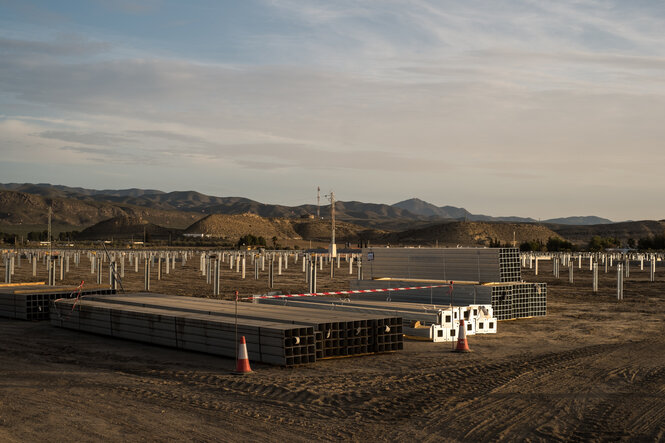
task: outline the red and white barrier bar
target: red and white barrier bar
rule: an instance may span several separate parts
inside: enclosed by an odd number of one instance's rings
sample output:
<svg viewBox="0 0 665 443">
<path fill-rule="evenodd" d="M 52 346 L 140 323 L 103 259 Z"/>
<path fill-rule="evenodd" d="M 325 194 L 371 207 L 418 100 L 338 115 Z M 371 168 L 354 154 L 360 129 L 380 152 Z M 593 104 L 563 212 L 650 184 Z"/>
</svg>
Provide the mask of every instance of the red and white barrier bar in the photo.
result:
<svg viewBox="0 0 665 443">
<path fill-rule="evenodd" d="M 282 298 L 317 296 L 342 295 L 369 293 L 387 292 L 434 288 L 447 287 L 452 289 L 452 285 L 446 285 L 415 286 L 411 287 L 384 288 L 357 290 L 309 293 L 275 295 L 267 295 L 255 296 L 243 298 L 243 300 L 263 299 Z"/>
</svg>

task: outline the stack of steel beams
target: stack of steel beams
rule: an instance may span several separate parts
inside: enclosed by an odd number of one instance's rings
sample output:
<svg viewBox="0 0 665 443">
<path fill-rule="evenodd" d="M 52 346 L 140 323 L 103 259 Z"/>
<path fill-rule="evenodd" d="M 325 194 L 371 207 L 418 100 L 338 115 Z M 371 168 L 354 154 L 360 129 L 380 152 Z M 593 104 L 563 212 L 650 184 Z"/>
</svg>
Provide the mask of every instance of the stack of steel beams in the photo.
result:
<svg viewBox="0 0 665 443">
<path fill-rule="evenodd" d="M 243 322 L 267 322 L 293 326 L 304 326 L 313 328 L 314 358 L 319 359 L 327 357 L 346 356 L 399 350 L 403 348 L 402 321 L 400 317 L 378 313 L 363 314 L 359 313 L 328 312 L 315 309 L 296 308 L 253 304 L 249 303 L 237 303 L 237 318 Z M 86 301 L 104 304 L 118 310 L 139 308 L 159 310 L 173 316 L 192 314 L 220 320 L 233 322 L 236 316 L 236 304 L 232 302 L 191 297 L 185 297 L 156 294 L 131 294 L 119 296 L 97 296 L 87 297 Z"/>
<path fill-rule="evenodd" d="M 229 357 L 236 356 L 236 323 L 234 318 L 226 316 L 215 316 L 190 312 L 117 304 L 87 300 L 78 301 L 74 307 L 75 300 L 54 300 L 51 315 L 51 323 L 57 326 L 115 337 L 182 349 L 202 352 Z M 237 336 L 245 336 L 250 360 L 284 366 L 290 366 L 314 362 L 316 358 L 315 336 L 312 326 L 239 318 L 237 322 Z"/>
<path fill-rule="evenodd" d="M 74 286 L 48 286 L 41 283 L 30 283 L 28 284 L 18 284 L 0 285 L 0 317 L 6 317 L 27 320 L 45 320 L 49 318 L 49 305 L 51 301 L 60 298 L 76 297 L 79 293 L 78 287 Z M 80 290 L 80 295 L 97 294 L 115 294 L 115 290 L 104 287 L 86 286 Z"/>
<path fill-rule="evenodd" d="M 419 322 L 423 324 L 431 324 L 440 322 L 440 311 L 449 308 L 448 306 L 420 305 L 412 303 L 379 301 L 355 298 L 351 300 L 332 297 L 313 296 L 311 297 L 285 298 L 262 299 L 256 300 L 261 304 L 318 309 L 337 312 L 346 312 L 401 317 L 404 326 Z"/>
<path fill-rule="evenodd" d="M 391 278 L 396 279 L 447 280 L 484 283 L 489 282 L 515 282 L 521 280 L 520 261 L 519 250 L 515 248 L 366 248 L 362 250 L 363 268 L 363 279 Z"/>
<path fill-rule="evenodd" d="M 454 285 L 452 290 L 448 287 L 421 289 L 382 293 L 355 294 L 349 297 L 352 301 L 366 300 L 402 302 L 407 302 L 421 305 L 430 304 L 441 306 L 452 305 L 463 306 L 475 304 L 483 304 L 492 306 L 497 319 L 502 320 L 538 316 L 545 316 L 547 312 L 547 283 L 510 282 L 479 285 Z M 360 289 L 408 287 L 410 283 L 405 281 L 367 280 L 351 281 L 351 290 Z"/>
</svg>

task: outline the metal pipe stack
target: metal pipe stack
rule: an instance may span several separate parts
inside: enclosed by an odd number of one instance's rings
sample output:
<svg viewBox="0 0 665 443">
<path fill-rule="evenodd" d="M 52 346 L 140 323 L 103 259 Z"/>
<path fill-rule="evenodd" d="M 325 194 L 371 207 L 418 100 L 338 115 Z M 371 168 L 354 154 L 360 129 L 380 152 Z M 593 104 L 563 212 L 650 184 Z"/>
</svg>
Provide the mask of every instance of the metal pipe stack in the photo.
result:
<svg viewBox="0 0 665 443">
<path fill-rule="evenodd" d="M 289 366 L 311 362 L 325 357 L 349 356 L 381 352 L 403 350 L 402 319 L 391 315 L 332 312 L 311 309 L 261 305 L 250 303 L 237 303 L 237 318 L 239 324 L 281 324 L 285 326 L 312 328 L 312 355 L 299 360 L 295 358 L 274 364 Z M 142 309 L 152 310 L 155 315 L 166 315 L 177 318 L 193 315 L 200 316 L 214 322 L 235 322 L 236 314 L 236 303 L 228 301 L 155 294 L 131 294 L 119 296 L 89 296 L 79 308 L 83 311 L 87 309 L 87 303 L 96 303 L 97 308 L 102 305 L 115 311 Z M 141 334 L 135 334 L 132 339 L 150 342 L 151 332 L 144 327 Z M 185 337 L 181 337 L 177 343 L 192 341 Z M 56 322 L 60 326 L 70 327 L 65 324 Z"/>
<path fill-rule="evenodd" d="M 47 320 L 49 317 L 49 307 L 51 301 L 61 298 L 67 298 L 76 297 L 79 292 L 77 286 L 52 286 L 36 283 L 30 284 L 0 285 L 0 317 L 4 317 L 28 320 Z M 87 287 L 80 290 L 81 295 L 104 294 L 116 294 L 115 290 L 104 287 Z"/>
<path fill-rule="evenodd" d="M 73 300 L 56 300 L 51 313 L 51 323 L 56 326 L 181 349 L 201 352 L 233 358 L 236 354 L 236 323 L 232 317 L 224 316 L 213 316 L 202 313 L 186 312 L 155 308 L 117 304 L 88 300 L 79 301 L 73 310 Z M 315 362 L 315 340 L 313 328 L 305 325 L 290 325 L 274 322 L 239 319 L 237 326 L 237 336 L 245 336 L 249 358 L 254 361 L 285 366 L 291 366 Z"/>
</svg>

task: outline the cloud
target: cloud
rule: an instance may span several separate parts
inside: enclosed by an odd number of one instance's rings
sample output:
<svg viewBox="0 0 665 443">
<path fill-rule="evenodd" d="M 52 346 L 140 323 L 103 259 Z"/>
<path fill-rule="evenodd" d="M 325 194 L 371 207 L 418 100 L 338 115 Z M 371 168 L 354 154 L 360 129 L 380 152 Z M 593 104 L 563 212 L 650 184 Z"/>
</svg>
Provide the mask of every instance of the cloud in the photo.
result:
<svg viewBox="0 0 665 443">
<path fill-rule="evenodd" d="M 239 14 L 247 26 L 202 30 L 201 36 L 156 43 L 161 35 L 154 29 L 108 28 L 73 25 L 69 34 L 7 32 L 0 34 L 0 104 L 5 120 L 0 119 L 0 142 L 9 161 L 27 161 L 39 152 L 53 161 L 105 162 L 110 168 L 130 161 L 179 168 L 191 176 L 205 170 L 213 183 L 218 175 L 235 176 L 262 170 L 257 187 L 270 188 L 269 170 L 291 177 L 311 171 L 310 180 L 364 180 L 370 175 L 374 187 L 394 191 L 403 188 L 402 179 L 414 187 L 408 197 L 431 187 L 450 189 L 482 203 L 487 188 L 505 195 L 518 183 L 527 190 L 536 177 L 554 179 L 566 173 L 591 183 L 619 174 L 632 181 L 648 175 L 658 185 L 664 184 L 656 172 L 663 159 L 661 144 L 665 132 L 659 118 L 665 111 L 665 43 L 660 35 L 664 7 L 644 4 L 631 8 L 620 2 L 573 1 L 569 2 L 419 1 L 408 2 L 326 1 L 300 2 L 277 0 L 225 11 L 230 17 Z M 147 2 L 144 10 L 123 10 L 140 23 L 147 19 L 171 23 L 176 19 L 205 23 L 162 2 Z M 242 64 L 235 55 L 248 52 Z M 469 191 L 458 184 L 474 182 Z"/>
</svg>

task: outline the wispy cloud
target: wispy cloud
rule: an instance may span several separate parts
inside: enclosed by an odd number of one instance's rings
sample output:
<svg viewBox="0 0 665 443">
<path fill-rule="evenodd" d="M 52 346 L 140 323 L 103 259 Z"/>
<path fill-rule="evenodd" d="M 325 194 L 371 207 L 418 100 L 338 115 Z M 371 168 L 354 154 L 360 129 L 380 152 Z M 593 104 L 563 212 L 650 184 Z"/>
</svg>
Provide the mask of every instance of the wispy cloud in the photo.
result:
<svg viewBox="0 0 665 443">
<path fill-rule="evenodd" d="M 50 161 L 121 165 L 130 162 L 182 169 L 193 175 L 210 167 L 208 179 L 261 170 L 255 186 L 260 190 L 273 187 L 266 169 L 295 177 L 294 172 L 311 171 L 309 178 L 365 182 L 370 175 L 374 186 L 411 197 L 432 188 L 454 189 L 482 212 L 490 212 L 487 189 L 504 196 L 519 182 L 528 194 L 533 177 L 584 176 L 589 183 L 617 174 L 639 182 L 644 171 L 658 185 L 665 185 L 656 175 L 665 131 L 659 119 L 665 110 L 665 41 L 661 38 L 665 7 L 652 1 L 630 6 L 624 2 L 568 1 L 560 2 L 475 0 L 467 2 L 418 0 L 414 2 L 250 0 L 226 7 L 194 5 L 184 9 L 168 2 L 112 3 L 96 11 L 127 18 L 127 23 L 88 23 L 77 8 L 10 9 L 7 16 L 26 20 L 25 29 L 6 18 L 0 37 L 0 142 L 7 161 L 28 162 L 38 153 Z M 55 15 L 46 31 L 31 33 L 51 11 Z M 178 39 L 170 40 L 166 24 L 180 23 Z M 240 20 L 243 26 L 209 26 L 217 15 L 225 23 Z M 411 189 L 403 192 L 393 176 L 399 174 Z M 459 189 L 472 176 L 475 190 Z M 366 186 L 348 186 L 375 196 Z M 185 33 L 198 25 L 200 32 Z"/>
</svg>

